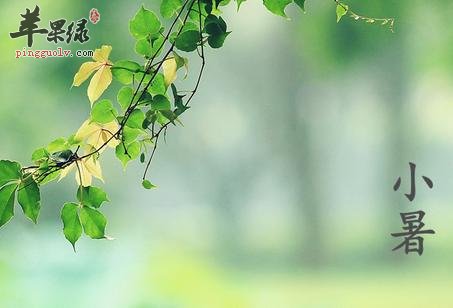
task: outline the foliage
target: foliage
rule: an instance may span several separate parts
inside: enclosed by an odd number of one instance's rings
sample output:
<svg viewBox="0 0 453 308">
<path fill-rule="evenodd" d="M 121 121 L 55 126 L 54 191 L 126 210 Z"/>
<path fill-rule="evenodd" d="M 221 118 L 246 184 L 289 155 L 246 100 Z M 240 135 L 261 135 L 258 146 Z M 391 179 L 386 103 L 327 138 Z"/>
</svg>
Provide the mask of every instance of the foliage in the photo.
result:
<svg viewBox="0 0 453 308">
<path fill-rule="evenodd" d="M 46 146 L 35 150 L 32 155 L 33 166 L 22 167 L 19 163 L 5 160 L 0 161 L 0 226 L 5 225 L 13 216 L 16 197 L 26 217 L 37 224 L 41 205 L 40 186 L 64 177 L 74 170 L 77 184 L 76 202 L 64 203 L 61 212 L 64 236 L 74 246 L 83 233 L 94 239 L 105 239 L 106 219 L 100 210 L 103 203 L 109 201 L 107 195 L 101 188 L 93 186 L 93 177 L 104 182 L 100 161 L 102 155 L 108 147 L 114 149 L 116 156 L 124 168 L 132 161 L 139 159 L 144 166 L 142 185 L 146 190 L 157 187 L 146 178 L 160 138 L 166 135 L 168 127 L 182 125 L 180 118 L 189 108 L 190 103 L 199 87 L 205 64 L 205 47 L 221 48 L 230 34 L 226 21 L 222 17 L 222 6 L 229 5 L 231 0 L 161 0 L 160 10 L 161 20 L 156 13 L 142 6 L 129 22 L 130 33 L 136 40 L 134 50 L 143 60 L 141 64 L 129 59 L 110 61 L 112 46 L 104 45 L 93 53 L 93 61 L 83 63 L 74 77 L 73 86 L 80 87 L 90 78 L 87 94 L 91 109 L 88 117 L 74 135 L 54 140 Z M 177 73 L 184 70 L 184 79 L 188 73 L 188 53 L 199 55 L 200 64 L 193 90 L 180 90 Z M 292 3 L 305 11 L 305 0 L 264 0 L 264 5 L 270 12 L 286 18 L 285 9 Z M 334 0 L 337 7 L 337 21 L 348 14 L 355 19 L 382 21 L 386 20 L 393 28 L 393 19 L 372 19 L 355 14 L 344 4 Z M 114 79 L 123 86 L 117 93 L 115 105 L 111 99 L 100 99 Z M 235 0 L 238 9 L 246 0 Z"/>
</svg>

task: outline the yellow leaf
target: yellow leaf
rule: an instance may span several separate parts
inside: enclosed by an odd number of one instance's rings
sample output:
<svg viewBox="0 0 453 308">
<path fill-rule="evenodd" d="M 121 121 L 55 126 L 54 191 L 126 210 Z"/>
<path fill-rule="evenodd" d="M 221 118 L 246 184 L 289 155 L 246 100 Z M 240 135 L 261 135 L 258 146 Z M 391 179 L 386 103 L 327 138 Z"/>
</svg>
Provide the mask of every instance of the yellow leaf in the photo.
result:
<svg viewBox="0 0 453 308">
<path fill-rule="evenodd" d="M 93 175 L 94 177 L 99 179 L 103 182 L 104 182 L 104 178 L 102 177 L 102 173 L 101 166 L 99 162 L 99 159 L 94 159 L 94 157 L 92 156 L 82 160 L 80 171 L 86 174 L 83 176 L 88 177 L 90 177 L 90 179 Z"/>
<path fill-rule="evenodd" d="M 176 59 L 173 57 L 165 60 L 162 65 L 163 72 L 165 85 L 167 87 L 170 85 L 176 80 L 177 76 L 177 68 L 178 70 Z"/>
<path fill-rule="evenodd" d="M 88 89 L 88 96 L 91 103 L 92 104 L 99 98 L 112 82 L 112 74 L 110 68 L 110 66 L 104 65 L 96 72 L 90 82 Z"/>
<path fill-rule="evenodd" d="M 120 143 L 118 139 L 111 137 L 119 131 L 119 126 L 117 122 L 113 121 L 109 123 L 104 124 L 100 124 L 86 120 L 79 129 L 76 134 L 75 139 L 82 141 L 86 140 L 86 144 L 90 145 L 94 149 L 99 149 L 102 145 L 108 141 L 107 146 L 114 148 Z"/>
<path fill-rule="evenodd" d="M 83 187 L 87 187 L 92 185 L 92 177 L 91 175 L 85 167 L 84 169 L 84 165 L 81 161 L 81 163 L 76 162 L 77 166 L 75 177 L 77 184 L 83 186 Z"/>
<path fill-rule="evenodd" d="M 108 87 L 111 84 L 112 78 L 111 68 L 112 64 L 108 58 L 113 47 L 105 45 L 100 48 L 101 49 L 96 49 L 93 55 L 93 60 L 96 62 L 87 62 L 82 65 L 79 70 L 74 77 L 73 86 L 79 86 L 90 77 L 93 72 L 97 71 L 94 75 L 90 82 L 87 92 L 89 99 L 92 104 L 99 98 Z"/>
<path fill-rule="evenodd" d="M 97 62 L 108 62 L 109 56 L 112 49 L 112 47 L 110 46 L 104 45 L 100 48 L 102 49 L 96 49 L 93 55 L 93 59 Z"/>
<path fill-rule="evenodd" d="M 59 181 L 67 176 L 74 167 L 76 165 L 73 163 L 71 164 L 63 169 L 62 169 L 60 174 Z"/>
<path fill-rule="evenodd" d="M 75 138 L 76 139 L 80 141 L 82 141 L 91 135 L 95 133 L 100 129 L 99 127 L 100 125 L 93 122 L 92 124 L 90 121 L 91 120 L 86 120 L 78 130 L 76 133 Z"/>
<path fill-rule="evenodd" d="M 101 66 L 102 65 L 96 62 L 87 62 L 83 64 L 82 65 L 79 70 L 74 77 L 73 84 L 73 86 L 79 86 L 87 79 L 88 79 L 91 74 Z"/>
<path fill-rule="evenodd" d="M 101 167 L 98 160 L 91 156 L 80 160 L 76 161 L 62 170 L 60 176 L 60 180 L 65 177 L 74 169 L 76 169 L 76 175 L 75 173 L 76 182 L 80 185 L 86 187 L 91 186 L 93 176 L 99 179 L 104 182 Z"/>
</svg>

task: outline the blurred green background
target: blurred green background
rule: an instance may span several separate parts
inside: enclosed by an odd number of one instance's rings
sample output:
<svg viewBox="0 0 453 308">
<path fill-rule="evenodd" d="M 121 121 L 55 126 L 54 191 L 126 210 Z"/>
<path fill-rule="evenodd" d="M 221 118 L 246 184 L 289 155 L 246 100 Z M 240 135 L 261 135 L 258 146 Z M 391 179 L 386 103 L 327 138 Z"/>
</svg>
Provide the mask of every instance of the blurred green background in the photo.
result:
<svg viewBox="0 0 453 308">
<path fill-rule="evenodd" d="M 111 202 L 104 208 L 112 241 L 79 240 L 76 255 L 63 237 L 59 213 L 62 204 L 75 198 L 76 185 L 72 176 L 43 188 L 43 206 L 38 226 L 32 225 L 20 213 L 0 231 L 0 307 L 337 307 L 453 307 L 453 191 L 453 29 L 449 20 L 453 11 L 453 1 L 346 1 L 358 14 L 396 17 L 396 34 L 382 27 L 345 20 L 336 25 L 333 1 L 306 1 L 307 15 L 293 7 L 288 10 L 290 21 L 271 15 L 259 1 L 248 0 L 237 14 L 233 4 L 223 11 L 232 32 L 223 49 L 207 51 L 208 66 L 192 109 L 182 118 L 185 128 L 172 128 L 159 150 L 150 174 L 158 190 L 146 191 L 140 186 L 141 164 L 133 163 L 125 173 L 110 152 L 101 161 Z M 73 76 L 85 59 L 14 59 L 15 51 L 26 46 L 25 38 L 11 40 L 8 33 L 16 31 L 25 8 L 41 7 L 41 25 L 61 17 L 74 21 L 87 16 L 92 7 L 98 8 L 102 17 L 98 25 L 89 24 L 91 40 L 83 46 L 74 43 L 69 49 L 94 49 L 105 43 L 113 46 L 111 60 L 139 59 L 133 52 L 134 39 L 128 34 L 128 22 L 142 1 L 35 1 L 3 2 L 1 13 L 0 86 L 2 97 L 0 108 L 0 157 L 28 164 L 32 151 L 56 138 L 72 134 L 89 115 L 86 86 L 70 89 Z M 422 257 L 390 251 L 400 241 L 389 235 L 402 229 L 399 213 L 424 209 L 426 226 L 437 231 L 434 236 L 425 236 L 425 251 Z M 409 161 L 417 163 L 417 196 L 412 204 L 402 195 L 409 190 Z M 34 49 L 56 49 L 42 37 L 36 37 Z M 395 193 L 391 188 L 399 175 L 403 180 L 401 190 Z M 432 191 L 421 180 L 423 174 L 435 181 Z M 148 8 L 157 8 L 157 0 L 144 2 Z M 117 84 L 104 95 L 113 99 Z"/>
</svg>

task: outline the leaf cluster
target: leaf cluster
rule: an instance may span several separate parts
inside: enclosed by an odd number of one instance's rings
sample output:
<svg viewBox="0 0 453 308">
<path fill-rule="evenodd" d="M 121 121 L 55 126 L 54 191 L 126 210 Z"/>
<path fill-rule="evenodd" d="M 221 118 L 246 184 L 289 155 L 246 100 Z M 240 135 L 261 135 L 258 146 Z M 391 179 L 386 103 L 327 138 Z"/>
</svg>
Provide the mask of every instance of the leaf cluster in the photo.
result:
<svg viewBox="0 0 453 308">
<path fill-rule="evenodd" d="M 73 79 L 73 87 L 80 87 L 87 83 L 87 95 L 89 111 L 85 120 L 74 134 L 66 138 L 61 137 L 34 151 L 31 158 L 33 165 L 24 168 L 17 162 L 0 160 L 0 228 L 13 217 L 16 199 L 26 217 L 37 224 L 41 205 L 40 186 L 65 177 L 74 171 L 77 188 L 75 201 L 69 201 L 62 206 L 61 215 L 64 235 L 74 248 L 82 233 L 93 239 L 106 239 L 106 218 L 100 211 L 101 206 L 109 200 L 102 188 L 93 185 L 94 179 L 104 181 L 100 160 L 106 150 L 111 149 L 124 169 L 133 161 L 137 160 L 144 165 L 144 173 L 141 182 L 145 190 L 157 187 L 146 178 L 160 138 L 165 138 L 169 126 L 182 126 L 181 116 L 190 108 L 190 103 L 199 87 L 206 61 L 205 48 L 222 48 L 231 33 L 226 21 L 222 17 L 222 7 L 235 1 L 238 10 L 246 0 L 160 0 L 160 18 L 157 13 L 141 6 L 129 22 L 129 32 L 135 40 L 133 48 L 137 58 L 111 60 L 112 46 L 104 45 L 94 51 L 93 60 L 82 64 Z M 270 12 L 286 18 L 285 9 L 292 3 L 305 10 L 305 0 L 264 0 L 263 4 Z M 337 21 L 348 14 L 354 19 L 393 24 L 391 19 L 374 19 L 358 15 L 351 11 L 347 5 L 335 0 L 336 5 Z M 191 54 L 199 57 L 199 69 L 189 71 L 189 59 Z M 113 83 L 121 86 L 114 97 L 104 97 L 104 93 Z M 191 90 L 187 90 L 187 77 L 189 73 L 196 73 L 196 81 Z"/>
</svg>

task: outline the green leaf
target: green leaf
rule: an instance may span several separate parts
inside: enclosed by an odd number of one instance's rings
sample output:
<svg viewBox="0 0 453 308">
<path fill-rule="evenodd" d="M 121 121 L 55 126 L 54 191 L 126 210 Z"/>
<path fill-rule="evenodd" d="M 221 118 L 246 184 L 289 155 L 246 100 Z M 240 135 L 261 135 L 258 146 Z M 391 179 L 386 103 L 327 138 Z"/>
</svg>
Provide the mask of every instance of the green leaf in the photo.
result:
<svg viewBox="0 0 453 308">
<path fill-rule="evenodd" d="M 118 93 L 117 98 L 119 104 L 123 110 L 127 110 L 131 104 L 133 97 L 134 99 L 133 104 L 134 103 L 135 104 L 136 103 L 138 99 L 140 99 L 140 103 L 144 102 L 149 101 L 153 98 L 152 97 L 148 92 L 137 93 L 134 98 L 134 91 L 135 90 L 130 87 L 122 87 Z"/>
<path fill-rule="evenodd" d="M 223 33 L 215 35 L 210 35 L 208 38 L 208 44 L 213 48 L 220 48 L 223 46 L 224 42 L 227 37 L 231 32 L 225 32 L 227 33 Z"/>
<path fill-rule="evenodd" d="M 303 11 L 305 12 L 305 0 L 294 0 L 294 1 L 302 10 Z"/>
<path fill-rule="evenodd" d="M 61 219 L 63 223 L 63 232 L 67 240 L 72 244 L 74 250 L 75 252 L 75 244 L 80 237 L 82 233 L 82 227 L 79 216 L 77 210 L 79 206 L 75 203 L 65 203 L 61 211 Z"/>
<path fill-rule="evenodd" d="M 69 136 L 67 140 L 67 144 L 69 147 L 81 145 L 82 141 L 78 139 L 77 139 L 75 134 L 74 134 L 70 136 Z"/>
<path fill-rule="evenodd" d="M 103 214 L 96 210 L 89 207 L 82 207 L 80 210 L 80 218 L 85 234 L 94 239 L 101 239 L 105 238 L 105 229 L 107 221 Z"/>
<path fill-rule="evenodd" d="M 142 125 L 143 130 L 144 129 L 147 129 L 153 122 L 151 121 L 151 117 L 149 117 L 147 116 L 144 121 Z"/>
<path fill-rule="evenodd" d="M 178 70 L 183 67 L 187 68 L 186 69 L 186 76 L 187 74 L 188 68 L 188 64 L 189 60 L 187 58 L 183 57 L 182 57 L 175 51 L 172 52 L 176 62 L 177 66 L 177 70 Z"/>
<path fill-rule="evenodd" d="M 189 16 L 189 18 L 195 22 L 197 24 L 199 24 L 199 15 L 200 15 L 198 11 L 198 3 L 195 9 L 190 11 Z M 202 15 L 204 15 L 208 13 L 207 10 L 207 4 L 202 1 L 199 1 L 202 3 L 199 3 L 201 8 L 201 11 Z M 208 0 L 206 1 L 210 1 L 212 0 Z M 203 20 L 203 16 L 202 17 Z M 212 4 L 211 5 L 212 7 Z"/>
<path fill-rule="evenodd" d="M 149 57 L 149 58 L 154 57 L 156 57 L 160 55 L 163 49 L 164 41 L 165 41 L 165 37 L 161 35 L 160 34 L 157 38 L 153 39 L 151 39 L 151 44 L 152 48 L 151 50 L 151 54 Z"/>
<path fill-rule="evenodd" d="M 246 1 L 247 0 L 236 0 L 237 4 L 237 10 L 239 10 L 242 3 Z"/>
<path fill-rule="evenodd" d="M 154 96 L 152 101 L 151 104 L 152 110 L 170 110 L 171 108 L 171 104 L 167 97 L 163 95 L 158 95 Z"/>
<path fill-rule="evenodd" d="M 39 175 L 48 174 L 44 176 L 40 176 L 39 181 L 40 185 L 43 185 L 48 183 L 58 178 L 61 172 L 61 170 L 55 171 L 51 173 L 48 173 L 52 170 L 51 169 L 49 166 L 49 162 L 47 161 L 43 161 L 39 166 Z"/>
<path fill-rule="evenodd" d="M 177 116 L 173 111 L 169 110 L 161 110 L 160 113 L 166 118 L 174 125 L 176 125 L 175 122 L 176 119 L 177 121 Z"/>
<path fill-rule="evenodd" d="M 160 31 L 161 27 L 161 23 L 158 18 L 153 12 L 146 9 L 142 6 L 137 13 L 134 18 L 130 21 L 129 26 L 130 31 L 133 36 L 138 39 L 146 38 L 147 37 L 156 34 Z"/>
<path fill-rule="evenodd" d="M 97 123 L 103 124 L 111 122 L 117 118 L 115 117 L 119 114 L 118 113 L 114 108 L 111 101 L 107 99 L 103 99 L 95 104 L 92 109 L 91 112 L 91 120 Z"/>
<path fill-rule="evenodd" d="M 82 205 L 91 207 L 98 208 L 102 205 L 103 202 L 109 202 L 109 200 L 106 193 L 100 188 L 91 186 L 86 187 L 80 186 L 77 192 L 77 198 L 78 200 Z"/>
<path fill-rule="evenodd" d="M 145 162 L 146 157 L 144 153 L 143 152 L 140 156 L 140 162 L 143 163 Z"/>
<path fill-rule="evenodd" d="M 144 119 L 145 119 L 145 115 L 141 110 L 137 109 L 135 109 L 130 115 L 125 125 L 131 128 L 142 128 L 142 124 Z"/>
<path fill-rule="evenodd" d="M 37 162 L 48 159 L 50 154 L 49 153 L 45 148 L 39 148 L 33 152 L 31 160 L 34 162 Z"/>
<path fill-rule="evenodd" d="M 174 99 L 174 104 L 176 108 L 175 113 L 177 115 L 179 115 L 186 111 L 190 107 L 186 107 L 184 104 L 183 100 L 184 96 L 179 95 L 177 90 L 173 83 L 171 86 Z"/>
<path fill-rule="evenodd" d="M 162 46 L 164 42 L 164 38 L 161 34 L 159 36 L 155 38 L 150 40 L 146 38 L 141 39 L 137 41 L 135 45 L 135 49 L 136 53 L 146 57 L 147 58 L 151 58 L 159 55 L 162 51 Z"/>
<path fill-rule="evenodd" d="M 336 8 L 337 20 L 337 24 L 341 19 L 341 18 L 347 14 L 348 10 L 349 9 L 347 5 L 342 3 L 339 3 Z"/>
<path fill-rule="evenodd" d="M 148 180 L 143 180 L 142 185 L 145 189 L 152 189 L 157 187 Z"/>
<path fill-rule="evenodd" d="M 136 140 L 138 136 L 139 136 L 144 133 L 143 132 L 141 129 L 132 128 L 125 126 L 123 130 L 123 136 L 122 140 L 126 146 L 127 145 L 128 145 Z"/>
<path fill-rule="evenodd" d="M 127 110 L 127 109 L 130 105 L 132 101 L 132 98 L 134 93 L 134 89 L 130 87 L 126 86 L 122 88 L 119 90 L 117 97 L 118 102 L 123 110 Z"/>
<path fill-rule="evenodd" d="M 165 18 L 169 19 L 170 18 L 178 12 L 178 11 L 182 6 L 182 1 L 180 0 L 162 0 L 162 2 L 160 8 L 161 15 Z"/>
<path fill-rule="evenodd" d="M 57 179 L 58 179 L 61 173 L 61 170 L 60 170 L 53 172 L 39 180 L 40 185 L 44 185 Z"/>
<path fill-rule="evenodd" d="M 197 46 L 200 40 L 200 34 L 198 31 L 194 30 L 189 30 L 179 34 L 179 35 L 176 39 L 175 43 L 175 47 L 183 51 L 189 52 L 193 51 L 197 49 Z"/>
<path fill-rule="evenodd" d="M 157 111 L 150 109 L 152 110 L 147 111 L 145 120 L 142 127 L 145 129 L 149 127 L 149 125 L 153 124 L 155 123 L 157 119 L 157 114 L 156 116 Z"/>
<path fill-rule="evenodd" d="M 142 92 L 137 94 L 136 96 L 136 100 L 139 99 L 140 99 L 139 103 L 141 104 L 139 105 L 148 104 L 150 103 L 152 99 L 152 95 L 147 91 L 142 91 Z"/>
<path fill-rule="evenodd" d="M 264 0 L 264 4 L 269 11 L 275 14 L 283 17 L 287 17 L 286 13 L 285 12 L 285 8 L 294 0 Z"/>
<path fill-rule="evenodd" d="M 208 40 L 208 44 L 213 48 L 218 48 L 222 47 L 226 38 L 231 32 L 227 32 L 227 26 L 224 20 L 220 17 L 212 15 L 208 15 L 205 22 L 204 31 L 209 34 Z"/>
<path fill-rule="evenodd" d="M 148 39 L 144 38 L 137 41 L 135 45 L 135 51 L 139 54 L 144 56 L 148 58 L 151 58 L 153 49 L 152 48 L 151 44 Z"/>
<path fill-rule="evenodd" d="M 17 181 L 20 179 L 21 175 L 21 167 L 19 163 L 11 161 L 5 160 L 0 160 L 0 187 L 10 182 Z"/>
<path fill-rule="evenodd" d="M 134 74 L 140 73 L 141 67 L 138 63 L 132 61 L 124 60 L 120 60 L 115 63 L 111 68 L 112 74 L 120 83 L 127 85 L 132 83 L 134 78 Z"/>
<path fill-rule="evenodd" d="M 154 95 L 159 94 L 165 94 L 167 90 L 167 88 L 165 85 L 165 79 L 163 75 L 164 74 L 158 73 L 155 77 L 149 89 L 148 88 L 148 92 Z"/>
<path fill-rule="evenodd" d="M 162 113 L 158 111 L 156 111 L 156 119 L 157 123 L 159 123 L 161 125 L 165 125 L 170 121 L 163 115 L 162 114 Z"/>
<path fill-rule="evenodd" d="M 0 190 L 0 227 L 7 223 L 14 215 L 14 207 L 15 193 L 18 186 L 17 184 L 10 184 L 3 186 Z"/>
<path fill-rule="evenodd" d="M 151 81 L 152 76 L 151 73 L 149 73 L 145 74 L 144 72 L 140 72 L 135 75 L 137 83 L 141 81 L 142 81 L 142 85 L 143 84 L 147 85 L 146 84 Z M 144 68 L 143 69 L 144 71 Z M 142 80 L 143 78 L 143 81 Z"/>
<path fill-rule="evenodd" d="M 225 33 L 227 30 L 227 26 L 224 20 L 220 17 L 211 14 L 206 17 L 204 31 L 205 32 L 211 35 L 216 34 Z"/>
<path fill-rule="evenodd" d="M 140 154 L 140 142 L 136 141 L 130 144 L 126 146 L 126 145 L 122 143 L 117 146 L 116 149 L 115 153 L 117 157 L 121 162 L 124 168 L 126 168 L 127 164 L 131 161 L 136 159 Z M 127 150 L 127 154 L 125 148 L 125 146 Z"/>
<path fill-rule="evenodd" d="M 65 138 L 61 137 L 53 141 L 47 146 L 46 150 L 51 153 L 68 150 L 68 146 Z"/>
<path fill-rule="evenodd" d="M 196 22 L 187 21 L 184 25 L 180 25 L 178 30 L 172 33 L 171 34 L 169 38 L 170 42 L 173 43 L 174 43 L 178 35 L 178 33 L 182 33 L 190 30 L 199 31 L 199 22 L 195 23 Z M 197 12 L 196 14 L 198 14 Z"/>
<path fill-rule="evenodd" d="M 31 220 L 36 224 L 40 211 L 41 206 L 40 203 L 40 190 L 38 185 L 30 175 L 19 185 L 18 194 L 18 201 L 26 217 L 27 217 Z"/>
</svg>

